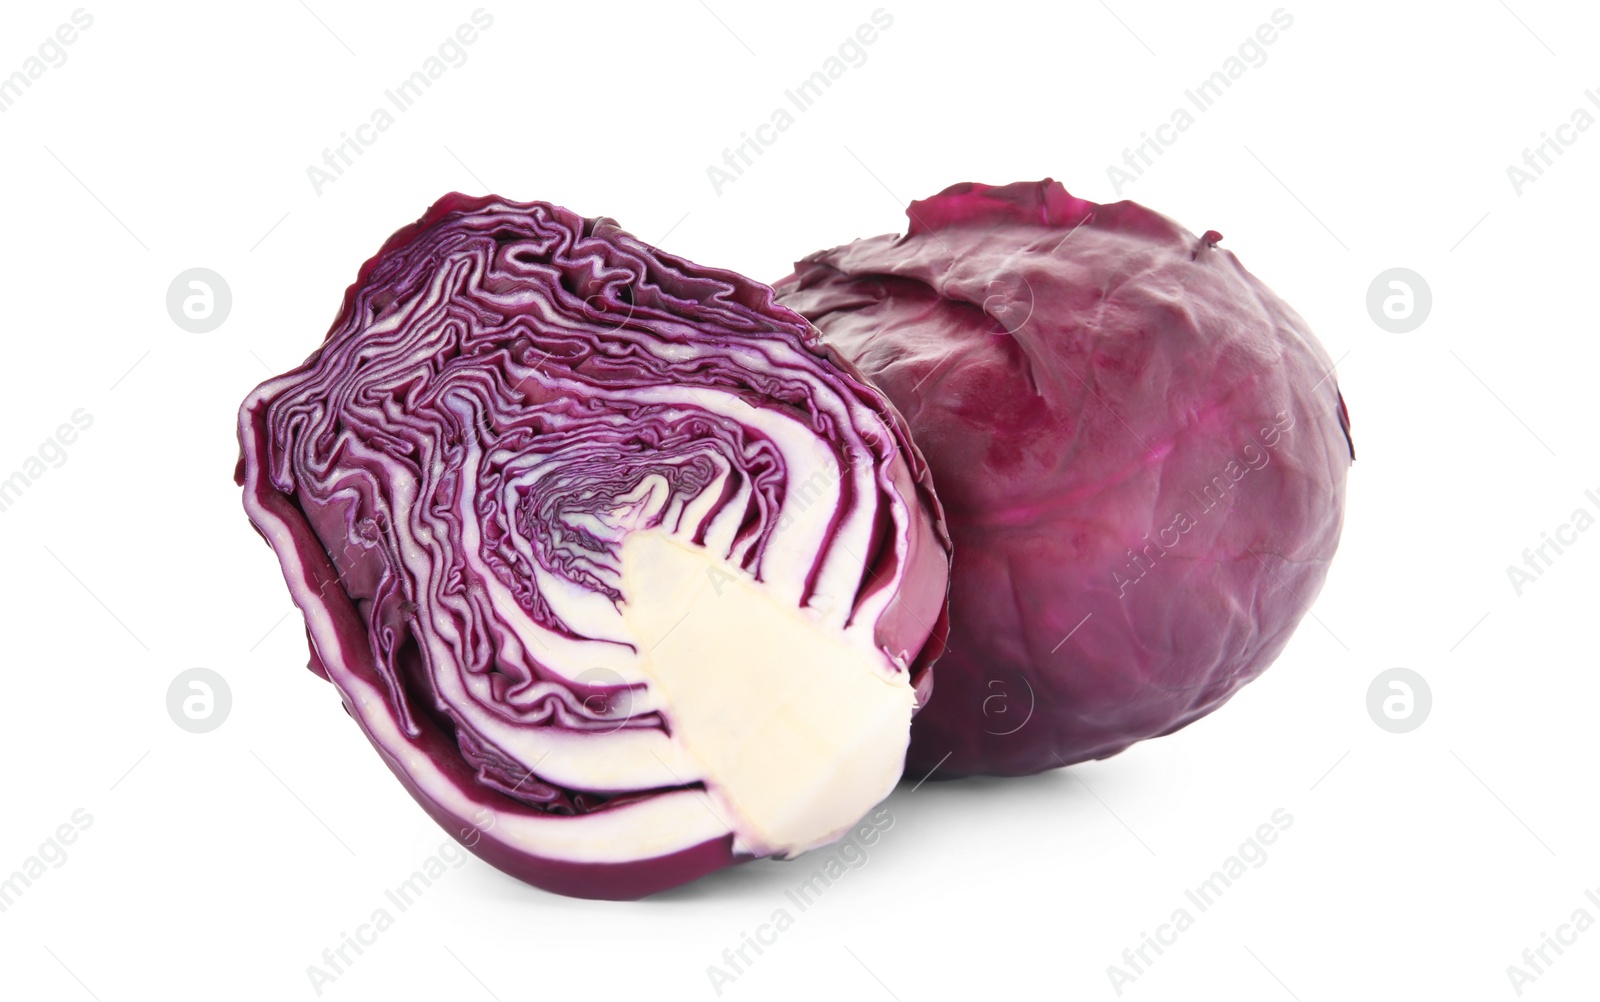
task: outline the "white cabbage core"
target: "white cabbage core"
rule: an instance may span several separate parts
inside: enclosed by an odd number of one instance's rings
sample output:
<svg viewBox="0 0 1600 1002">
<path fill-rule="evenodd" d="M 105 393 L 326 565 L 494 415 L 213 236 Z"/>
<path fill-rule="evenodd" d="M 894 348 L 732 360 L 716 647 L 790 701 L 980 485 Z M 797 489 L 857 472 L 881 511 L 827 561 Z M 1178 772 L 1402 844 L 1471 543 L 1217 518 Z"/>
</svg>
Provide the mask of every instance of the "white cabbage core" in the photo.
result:
<svg viewBox="0 0 1600 1002">
<path fill-rule="evenodd" d="M 752 575 L 705 549 L 656 529 L 631 532 L 622 544 L 623 621 L 638 650 L 637 669 L 658 693 L 672 738 L 698 767 L 720 820 L 736 834 L 739 850 L 761 854 L 791 855 L 836 839 L 890 792 L 901 774 L 915 699 L 908 672 L 895 670 L 887 657 L 852 635 L 814 620 L 805 609 L 775 598 Z"/>
</svg>

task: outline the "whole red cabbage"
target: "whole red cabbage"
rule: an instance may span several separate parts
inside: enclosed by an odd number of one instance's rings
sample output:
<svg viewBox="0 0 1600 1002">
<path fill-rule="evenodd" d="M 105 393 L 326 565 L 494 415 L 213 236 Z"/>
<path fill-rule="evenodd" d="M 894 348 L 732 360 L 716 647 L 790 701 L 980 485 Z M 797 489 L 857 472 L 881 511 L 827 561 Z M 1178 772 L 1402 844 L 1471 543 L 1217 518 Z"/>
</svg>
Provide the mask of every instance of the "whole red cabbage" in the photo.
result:
<svg viewBox="0 0 1600 1002">
<path fill-rule="evenodd" d="M 943 640 L 949 545 L 924 466 L 893 409 L 765 286 L 733 273 L 699 266 L 639 242 L 607 218 L 588 219 L 553 205 L 448 194 L 363 266 L 324 344 L 301 367 L 258 386 L 241 407 L 239 480 L 250 519 L 275 550 L 310 637 L 312 669 L 329 680 L 386 763 L 426 811 L 480 857 L 520 878 L 564 894 L 635 898 L 748 858 L 794 854 L 844 835 L 900 778 L 912 714 Z"/>
<path fill-rule="evenodd" d="M 899 406 L 930 465 L 955 544 L 949 643 L 930 704 L 915 719 L 908 770 L 1019 775 L 1112 754 L 1141 739 L 1172 732 L 1216 708 L 1277 658 L 1322 585 L 1340 536 L 1347 469 L 1353 458 L 1346 413 L 1329 358 L 1300 317 L 1240 265 L 1212 230 L 1200 237 L 1132 201 L 1098 206 L 1048 180 L 997 187 L 962 183 L 910 206 L 908 234 L 869 238 L 806 257 L 778 287 L 780 302 L 804 314 Z"/>
</svg>

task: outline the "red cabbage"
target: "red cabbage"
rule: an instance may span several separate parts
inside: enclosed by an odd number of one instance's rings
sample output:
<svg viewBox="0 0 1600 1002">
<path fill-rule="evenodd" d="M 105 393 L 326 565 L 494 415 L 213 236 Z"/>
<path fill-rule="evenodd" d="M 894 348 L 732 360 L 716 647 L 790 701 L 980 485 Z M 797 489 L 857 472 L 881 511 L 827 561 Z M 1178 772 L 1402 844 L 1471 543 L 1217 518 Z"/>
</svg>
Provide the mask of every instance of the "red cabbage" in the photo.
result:
<svg viewBox="0 0 1600 1002">
<path fill-rule="evenodd" d="M 1172 732 L 1216 708 L 1275 660 L 1321 587 L 1339 538 L 1351 447 L 1346 411 L 1327 355 L 1301 318 L 1241 266 L 1212 230 L 1200 237 L 1132 201 L 1098 206 L 1048 180 L 1000 187 L 962 183 L 909 207 L 909 233 L 867 239 L 808 256 L 778 288 L 780 302 L 804 314 L 897 404 L 931 467 L 955 545 L 949 650 L 939 662 L 937 690 L 914 724 L 908 770 L 1019 775 L 1113 754 L 1141 739 Z"/>
<path fill-rule="evenodd" d="M 587 219 L 555 205 L 449 195 L 393 237 L 362 267 L 324 344 L 301 366 L 256 388 L 241 407 L 239 479 L 248 516 L 276 552 L 294 600 L 305 615 L 314 671 L 331 681 L 382 758 L 429 815 L 483 859 L 522 879 L 563 894 L 635 898 L 751 857 L 791 855 L 838 838 L 891 790 L 902 770 L 911 717 L 944 640 L 949 545 L 925 467 L 892 407 L 765 286 L 733 273 L 699 266 L 641 243 L 607 218 Z"/>
</svg>

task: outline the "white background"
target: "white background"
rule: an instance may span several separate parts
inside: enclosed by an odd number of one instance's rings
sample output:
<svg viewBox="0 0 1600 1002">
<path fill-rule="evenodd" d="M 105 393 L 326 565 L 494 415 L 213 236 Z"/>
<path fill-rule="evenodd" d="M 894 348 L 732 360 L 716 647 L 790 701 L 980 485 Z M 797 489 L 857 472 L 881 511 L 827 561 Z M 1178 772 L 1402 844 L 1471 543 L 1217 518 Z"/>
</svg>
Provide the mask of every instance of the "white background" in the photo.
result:
<svg viewBox="0 0 1600 1002">
<path fill-rule="evenodd" d="M 93 24 L 0 117 L 6 197 L 0 477 L 20 467 L 80 407 L 94 423 L 0 518 L 6 682 L 0 704 L 0 877 L 82 807 L 94 822 L 0 919 L 0 995 L 22 999 L 314 999 L 307 973 L 445 838 L 394 781 L 307 659 L 274 557 L 247 525 L 233 481 L 236 406 L 255 383 L 298 362 L 318 344 L 360 262 L 446 190 L 548 200 L 622 225 L 687 257 L 775 281 L 805 252 L 904 226 L 903 204 L 959 181 L 1062 180 L 1078 196 L 1115 201 L 1107 171 L 1270 17 L 1274 2 L 885 5 L 894 24 L 743 176 L 717 194 L 705 172 L 870 18 L 876 2 L 488 5 L 493 27 L 336 182 L 317 192 L 305 173 L 469 17 L 475 5 L 275 0 L 256 4 L 90 5 Z M 1274 669 L 1209 719 L 1109 760 L 1021 780 L 903 785 L 889 803 L 895 822 L 863 866 L 831 888 L 721 996 L 748 999 L 1117 998 L 1107 972 L 1280 807 L 1294 823 L 1121 997 L 1133 999 L 1515 999 L 1506 968 L 1581 907 L 1600 919 L 1595 773 L 1597 530 L 1586 533 L 1518 596 L 1505 570 L 1600 494 L 1595 430 L 1598 127 L 1518 194 L 1505 170 L 1600 90 L 1596 10 L 1547 0 L 1286 5 L 1293 27 L 1123 195 L 1208 229 L 1308 319 L 1335 358 L 1357 445 L 1343 546 L 1316 607 Z M 760 861 L 637 904 L 568 900 L 528 887 L 473 859 L 443 878 L 322 995 L 340 999 L 716 998 L 705 970 L 768 917 L 809 866 Z M 1377 672 L 1401 665 L 1422 673 L 1433 690 L 1433 713 L 1415 732 L 1391 735 L 1368 718 L 1365 693 Z M 232 715 L 212 734 L 182 732 L 164 708 L 170 680 L 197 665 L 221 672 L 233 689 Z M 232 286 L 232 314 L 209 334 L 181 331 L 165 312 L 166 286 L 189 267 L 213 268 Z M 1433 312 L 1414 332 L 1387 333 L 1367 314 L 1367 286 L 1389 267 L 1413 268 L 1432 287 Z M 0 13 L 0 75 L 22 67 L 74 7 L 33 1 Z M 1600 928 L 1579 935 L 1523 997 L 1587 999 L 1600 979 Z"/>
</svg>

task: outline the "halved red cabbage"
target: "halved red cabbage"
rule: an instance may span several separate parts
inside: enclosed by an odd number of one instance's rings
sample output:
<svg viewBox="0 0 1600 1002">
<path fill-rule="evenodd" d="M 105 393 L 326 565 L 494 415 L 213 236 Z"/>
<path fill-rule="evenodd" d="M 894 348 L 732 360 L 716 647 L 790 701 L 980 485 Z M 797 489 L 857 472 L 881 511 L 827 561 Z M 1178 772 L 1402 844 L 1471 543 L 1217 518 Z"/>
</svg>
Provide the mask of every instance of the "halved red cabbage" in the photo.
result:
<svg viewBox="0 0 1600 1002">
<path fill-rule="evenodd" d="M 448 194 L 363 266 L 324 345 L 301 366 L 256 388 L 241 407 L 239 480 L 250 519 L 275 550 L 311 640 L 311 668 L 337 685 L 346 707 L 403 784 L 434 819 L 488 863 L 557 893 L 600 898 L 635 898 L 751 857 L 794 854 L 839 837 L 890 791 L 901 774 L 911 718 L 944 640 L 949 545 L 925 467 L 894 410 L 764 286 L 731 272 L 701 267 L 640 242 L 606 218 L 588 219 L 553 205 Z"/>
<path fill-rule="evenodd" d="M 777 286 L 780 302 L 803 313 L 898 406 L 929 462 L 955 544 L 949 649 L 938 665 L 938 689 L 915 721 L 908 770 L 1019 775 L 1113 754 L 1141 739 L 1172 732 L 1214 709 L 1276 659 L 1322 585 L 1340 536 L 1347 470 L 1353 458 L 1347 416 L 1328 356 L 1301 318 L 1242 266 L 1213 230 L 1199 236 L 1132 201 L 1098 206 L 1047 180 L 999 187 L 961 183 L 909 207 L 909 232 L 866 239 L 811 255 Z"/>
</svg>

